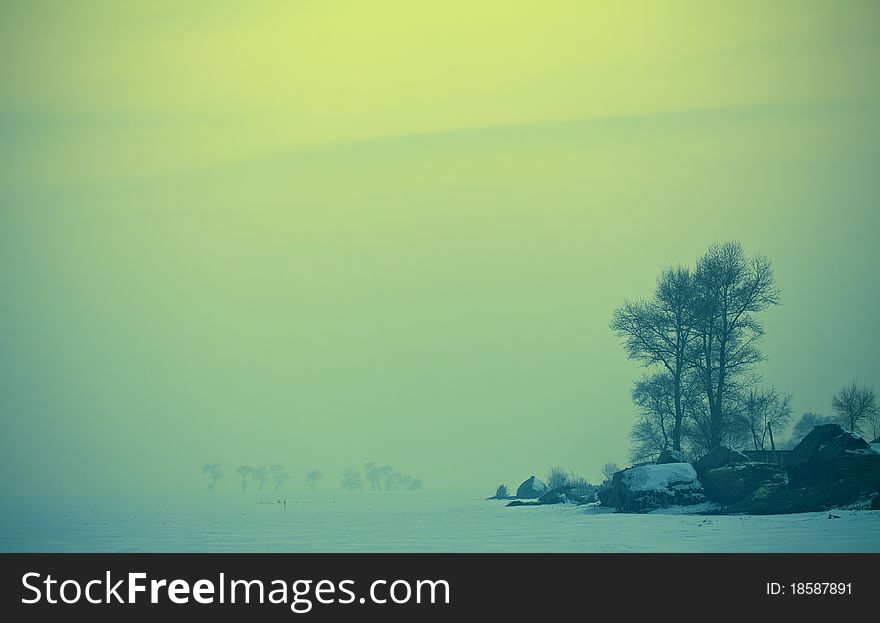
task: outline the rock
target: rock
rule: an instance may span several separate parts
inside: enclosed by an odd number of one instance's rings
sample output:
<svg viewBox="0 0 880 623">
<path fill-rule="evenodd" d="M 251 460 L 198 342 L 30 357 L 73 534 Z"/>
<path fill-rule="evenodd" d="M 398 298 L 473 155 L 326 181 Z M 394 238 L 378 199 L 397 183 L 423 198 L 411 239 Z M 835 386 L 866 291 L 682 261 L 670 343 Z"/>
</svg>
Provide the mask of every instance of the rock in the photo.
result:
<svg viewBox="0 0 880 623">
<path fill-rule="evenodd" d="M 595 501 L 595 492 L 592 488 L 573 485 L 562 485 L 538 497 L 538 504 L 555 504 L 564 503 L 585 504 Z"/>
<path fill-rule="evenodd" d="M 624 512 L 646 512 L 656 508 L 677 505 L 692 505 L 706 501 L 703 490 L 693 466 L 688 463 L 669 463 L 660 465 L 652 464 L 633 467 L 614 474 L 612 481 L 612 501 L 616 510 Z"/>
<path fill-rule="evenodd" d="M 506 505 L 506 507 L 530 506 L 537 506 L 539 502 L 535 501 L 529 501 L 513 500 Z"/>
<path fill-rule="evenodd" d="M 836 458 L 848 452 L 858 450 L 867 450 L 871 446 L 861 437 L 851 432 L 844 432 L 843 434 L 828 441 L 820 446 L 819 451 L 819 459 L 825 462 L 831 463 Z"/>
<path fill-rule="evenodd" d="M 841 435 L 845 432 L 838 424 L 827 424 L 814 427 L 791 451 L 786 460 L 787 467 L 795 467 L 815 461 L 818 457 L 819 450 L 823 444 Z"/>
<path fill-rule="evenodd" d="M 664 449 L 656 461 L 656 464 L 681 463 L 685 463 L 689 462 L 685 455 L 680 451 Z"/>
<path fill-rule="evenodd" d="M 538 498 L 549 490 L 546 484 L 539 480 L 533 475 L 518 487 L 515 497 L 519 499 L 536 499 Z"/>
<path fill-rule="evenodd" d="M 745 463 L 708 470 L 700 474 L 700 479 L 707 499 L 724 504 L 731 504 L 739 501 L 750 495 L 762 487 L 769 491 L 785 487 L 788 482 L 787 474 L 780 466 L 764 463 Z"/>
<path fill-rule="evenodd" d="M 850 504 L 858 500 L 863 495 L 851 481 L 840 481 L 835 483 L 821 483 L 807 487 L 775 489 L 760 487 L 753 493 L 740 501 L 725 508 L 726 513 L 740 513 L 760 515 L 775 514 L 782 514 L 823 511 Z"/>
<path fill-rule="evenodd" d="M 499 485 L 496 490 L 495 495 L 485 498 L 488 500 L 495 500 L 512 499 L 512 496 L 510 496 L 507 487 L 504 485 Z"/>
<path fill-rule="evenodd" d="M 834 458 L 831 465 L 832 479 L 836 481 L 844 480 L 850 482 L 859 490 L 869 492 L 877 489 L 880 485 L 880 455 L 869 450 L 857 450 L 853 451 L 847 451 Z"/>
<path fill-rule="evenodd" d="M 749 462 L 749 458 L 743 454 L 725 445 L 719 445 L 712 449 L 704 456 L 694 463 L 695 470 L 699 473 L 722 467 Z"/>
<path fill-rule="evenodd" d="M 833 482 L 841 477 L 834 465 L 839 459 L 855 452 L 863 452 L 873 454 L 868 443 L 862 438 L 850 432 L 844 431 L 838 424 L 828 424 L 814 427 L 791 452 L 786 460 L 786 468 L 793 486 L 804 487 L 820 483 Z"/>
<path fill-rule="evenodd" d="M 600 487 L 596 492 L 596 496 L 601 506 L 609 507 L 613 507 L 613 489 L 610 483 L 608 483 Z"/>
</svg>

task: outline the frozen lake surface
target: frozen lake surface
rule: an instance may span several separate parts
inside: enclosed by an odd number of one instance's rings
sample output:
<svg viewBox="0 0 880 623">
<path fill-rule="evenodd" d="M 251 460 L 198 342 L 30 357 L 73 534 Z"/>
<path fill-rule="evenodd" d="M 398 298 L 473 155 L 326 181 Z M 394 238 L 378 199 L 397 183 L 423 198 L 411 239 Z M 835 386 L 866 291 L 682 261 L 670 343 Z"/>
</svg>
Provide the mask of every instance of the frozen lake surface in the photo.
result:
<svg viewBox="0 0 880 623">
<path fill-rule="evenodd" d="M 473 495 L 438 494 L 429 492 L 366 492 L 349 494 L 286 495 L 287 505 L 275 503 L 277 496 L 212 495 L 207 493 L 190 496 L 10 497 L 0 499 L 0 551 L 99 552 L 125 551 L 272 552 L 880 552 L 880 511 L 836 510 L 831 520 L 828 512 L 772 516 L 709 516 L 663 513 L 644 515 L 615 514 L 603 509 L 570 506 L 504 507 L 504 502 L 484 500 Z"/>
</svg>

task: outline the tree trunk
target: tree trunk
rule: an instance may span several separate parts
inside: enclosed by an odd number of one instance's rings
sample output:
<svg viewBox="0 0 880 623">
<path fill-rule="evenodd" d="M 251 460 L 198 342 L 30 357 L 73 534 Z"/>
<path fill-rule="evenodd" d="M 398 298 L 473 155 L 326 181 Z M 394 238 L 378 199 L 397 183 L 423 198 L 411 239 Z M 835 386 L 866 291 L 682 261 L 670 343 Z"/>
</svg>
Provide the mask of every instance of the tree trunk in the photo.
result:
<svg viewBox="0 0 880 623">
<path fill-rule="evenodd" d="M 673 435 L 673 450 L 680 452 L 681 450 L 681 433 L 682 421 L 681 390 L 681 382 L 680 377 L 674 380 L 674 393 L 675 409 Z"/>
</svg>

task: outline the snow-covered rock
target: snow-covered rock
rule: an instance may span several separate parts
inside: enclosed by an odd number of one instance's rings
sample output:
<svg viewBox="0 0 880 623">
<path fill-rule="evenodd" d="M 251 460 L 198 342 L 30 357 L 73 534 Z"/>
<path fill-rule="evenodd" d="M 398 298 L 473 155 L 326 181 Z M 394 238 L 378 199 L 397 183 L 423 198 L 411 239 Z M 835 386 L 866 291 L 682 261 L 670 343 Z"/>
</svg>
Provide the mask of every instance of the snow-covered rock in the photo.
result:
<svg viewBox="0 0 880 623">
<path fill-rule="evenodd" d="M 515 497 L 519 499 L 534 499 L 538 498 L 549 490 L 546 484 L 539 480 L 533 475 L 518 487 Z"/>
<path fill-rule="evenodd" d="M 617 510 L 627 512 L 644 512 L 660 507 L 675 505 L 691 505 L 701 503 L 706 501 L 702 486 L 699 481 L 694 467 L 688 463 L 669 463 L 658 465 L 643 465 L 629 468 L 615 474 L 612 482 L 613 502 Z"/>
</svg>

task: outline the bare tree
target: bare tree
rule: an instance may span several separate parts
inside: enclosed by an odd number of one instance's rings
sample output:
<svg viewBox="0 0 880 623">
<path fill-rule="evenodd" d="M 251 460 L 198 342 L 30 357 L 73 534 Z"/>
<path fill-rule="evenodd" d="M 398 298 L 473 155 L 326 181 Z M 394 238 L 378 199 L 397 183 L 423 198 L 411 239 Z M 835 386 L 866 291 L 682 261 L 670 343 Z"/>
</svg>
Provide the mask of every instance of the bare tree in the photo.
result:
<svg viewBox="0 0 880 623">
<path fill-rule="evenodd" d="M 857 432 L 861 429 L 863 424 L 868 424 L 877 413 L 876 397 L 873 388 L 862 386 L 855 381 L 850 385 L 841 390 L 832 398 L 832 406 L 838 422 L 852 432 Z M 865 430 L 867 435 L 872 432 Z"/>
<path fill-rule="evenodd" d="M 241 490 L 242 492 L 246 491 L 248 483 L 248 478 L 253 478 L 254 471 L 252 467 L 248 465 L 239 465 L 236 470 L 237 475 L 239 475 L 241 479 Z"/>
<path fill-rule="evenodd" d="M 621 339 L 630 359 L 638 360 L 645 366 L 660 365 L 668 375 L 670 388 L 671 408 L 670 436 L 673 449 L 681 450 L 684 411 L 682 403 L 682 384 L 688 365 L 687 354 L 694 335 L 692 317 L 694 289 L 693 278 L 688 268 L 680 267 L 664 270 L 658 280 L 653 299 L 649 301 L 626 302 L 612 313 L 611 327 Z"/>
<path fill-rule="evenodd" d="M 254 480 L 258 483 L 258 491 L 262 492 L 265 485 L 269 478 L 269 470 L 264 466 L 259 466 L 254 470 L 253 475 Z"/>
<path fill-rule="evenodd" d="M 772 450 L 776 449 L 774 429 L 777 433 L 787 425 L 791 418 L 792 413 L 791 404 L 791 394 L 780 394 L 774 386 L 764 389 L 750 389 L 741 397 L 741 404 L 738 414 L 751 436 L 755 450 L 763 450 L 769 437 Z"/>
<path fill-rule="evenodd" d="M 416 490 L 420 490 L 423 488 L 424 484 L 422 480 L 418 478 L 411 478 L 407 484 L 405 489 L 413 491 Z"/>
<path fill-rule="evenodd" d="M 349 491 L 359 490 L 363 488 L 363 481 L 360 472 L 351 467 L 347 467 L 343 472 L 342 478 L 340 483 L 340 487 Z"/>
<path fill-rule="evenodd" d="M 569 481 L 569 475 L 567 471 L 560 467 L 551 467 L 546 477 L 546 484 L 551 489 L 562 486 L 567 485 Z"/>
<path fill-rule="evenodd" d="M 370 485 L 371 490 L 381 490 L 381 484 L 382 476 L 380 472 L 380 468 L 373 462 L 364 463 L 364 467 L 366 471 L 366 478 Z"/>
<path fill-rule="evenodd" d="M 218 481 L 223 478 L 223 471 L 221 463 L 211 463 L 209 464 L 204 464 L 201 468 L 201 473 L 207 476 L 209 480 L 208 487 L 208 491 L 213 491 Z"/>
<path fill-rule="evenodd" d="M 281 465 L 271 465 L 270 471 L 270 475 L 274 485 L 274 490 L 278 491 L 284 483 L 290 480 L 290 476 Z"/>
<path fill-rule="evenodd" d="M 770 260 L 763 256 L 747 257 L 738 241 L 712 245 L 699 260 L 694 276 L 694 338 L 688 351 L 688 364 L 693 367 L 705 397 L 708 410 L 708 443 L 713 447 L 723 442 L 726 428 L 730 423 L 736 396 L 748 383 L 748 376 L 754 365 L 764 359 L 757 345 L 764 332 L 757 314 L 779 303 L 780 291 L 776 285 Z"/>
<path fill-rule="evenodd" d="M 310 489 L 315 492 L 315 486 L 317 482 L 323 478 L 323 474 L 317 470 L 313 470 L 306 474 L 305 479 L 309 485 Z"/>
<path fill-rule="evenodd" d="M 674 392 L 674 379 L 666 370 L 637 380 L 632 392 L 633 401 L 639 410 L 639 418 L 634 426 L 630 436 L 633 444 L 632 450 L 633 460 L 637 462 L 653 457 L 670 447 L 673 435 L 676 411 Z"/>
</svg>

